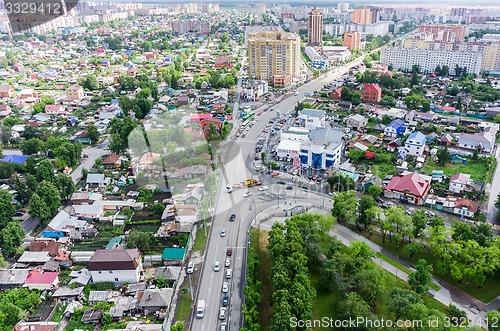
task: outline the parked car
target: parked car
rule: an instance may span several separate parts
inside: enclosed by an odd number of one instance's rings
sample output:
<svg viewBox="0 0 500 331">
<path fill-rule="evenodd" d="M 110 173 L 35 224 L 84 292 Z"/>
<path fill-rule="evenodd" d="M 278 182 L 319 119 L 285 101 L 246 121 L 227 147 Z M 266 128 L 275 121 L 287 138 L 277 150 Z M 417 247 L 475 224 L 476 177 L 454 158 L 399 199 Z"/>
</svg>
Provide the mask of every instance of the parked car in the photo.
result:
<svg viewBox="0 0 500 331">
<path fill-rule="evenodd" d="M 225 261 L 225 267 L 230 267 L 231 261 L 231 259 L 230 258 L 226 258 Z"/>
<path fill-rule="evenodd" d="M 248 191 L 244 193 L 243 196 L 244 198 L 245 196 L 245 198 L 250 196 L 252 194 L 250 193 L 252 192 Z"/>
<path fill-rule="evenodd" d="M 193 262 L 190 261 L 188 264 L 186 271 L 187 274 L 192 274 L 194 271 L 194 266 Z"/>
<path fill-rule="evenodd" d="M 225 323 L 221 323 L 220 327 L 220 331 L 225 331 L 229 330 L 227 328 L 227 324 Z"/>
<path fill-rule="evenodd" d="M 229 297 L 228 295 L 224 295 L 222 299 L 222 304 L 223 306 L 227 306 L 229 302 Z"/>
<path fill-rule="evenodd" d="M 427 216 L 434 217 L 436 215 L 435 212 L 434 212 L 427 210 L 425 211 L 427 212 L 425 212 Z"/>
<path fill-rule="evenodd" d="M 229 284 L 228 282 L 224 282 L 222 287 L 222 291 L 223 293 L 227 293 L 229 290 Z"/>
<path fill-rule="evenodd" d="M 280 180 L 276 182 L 281 185 L 285 185 L 286 184 L 283 180 Z"/>
<path fill-rule="evenodd" d="M 268 186 L 262 186 L 261 188 L 260 186 L 258 190 L 260 191 L 264 191 L 268 190 Z"/>
<path fill-rule="evenodd" d="M 293 188 L 293 186 L 291 185 L 289 185 L 287 186 L 286 187 L 287 190 L 292 190 Z"/>
<path fill-rule="evenodd" d="M 232 278 L 232 269 L 227 269 L 226 272 L 226 278 L 228 279 Z"/>
<path fill-rule="evenodd" d="M 227 308 L 220 308 L 219 317 L 220 320 L 224 320 L 226 318 L 226 314 Z"/>
</svg>

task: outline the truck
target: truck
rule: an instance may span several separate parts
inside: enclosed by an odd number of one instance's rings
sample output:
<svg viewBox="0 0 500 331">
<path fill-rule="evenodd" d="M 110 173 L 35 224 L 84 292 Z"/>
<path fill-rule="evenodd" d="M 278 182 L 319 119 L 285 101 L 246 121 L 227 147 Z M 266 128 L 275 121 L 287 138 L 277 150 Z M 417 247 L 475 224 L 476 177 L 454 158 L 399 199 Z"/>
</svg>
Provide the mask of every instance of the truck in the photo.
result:
<svg viewBox="0 0 500 331">
<path fill-rule="evenodd" d="M 244 181 L 233 184 L 228 184 L 226 187 L 226 192 L 230 193 L 235 190 L 242 188 L 248 188 L 260 185 L 262 185 L 262 180 L 259 176 L 258 178 L 248 178 Z"/>
<path fill-rule="evenodd" d="M 205 309 L 206 305 L 205 300 L 198 300 L 197 306 L 196 309 L 196 316 L 199 320 L 200 319 L 204 317 Z"/>
</svg>

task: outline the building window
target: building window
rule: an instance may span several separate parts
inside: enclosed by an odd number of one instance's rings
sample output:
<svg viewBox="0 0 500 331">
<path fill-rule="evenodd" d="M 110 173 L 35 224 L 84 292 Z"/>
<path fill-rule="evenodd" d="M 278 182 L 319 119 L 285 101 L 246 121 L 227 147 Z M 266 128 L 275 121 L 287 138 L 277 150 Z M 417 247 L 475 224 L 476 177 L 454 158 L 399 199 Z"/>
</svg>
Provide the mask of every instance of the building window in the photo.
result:
<svg viewBox="0 0 500 331">
<path fill-rule="evenodd" d="M 120 280 L 117 278 L 115 278 L 115 282 L 118 282 Z"/>
</svg>

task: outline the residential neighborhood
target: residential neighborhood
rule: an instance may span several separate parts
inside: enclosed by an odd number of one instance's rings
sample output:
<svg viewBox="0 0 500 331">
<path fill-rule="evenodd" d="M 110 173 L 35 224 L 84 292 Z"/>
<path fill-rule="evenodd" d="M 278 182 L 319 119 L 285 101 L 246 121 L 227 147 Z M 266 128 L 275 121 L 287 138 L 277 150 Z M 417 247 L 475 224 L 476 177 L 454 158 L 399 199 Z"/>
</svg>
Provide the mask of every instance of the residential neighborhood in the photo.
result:
<svg viewBox="0 0 500 331">
<path fill-rule="evenodd" d="M 498 166 L 500 118 L 500 5 L 391 4 L 213 3 L 108 3 L 83 1 L 67 7 L 62 15 L 45 22 L 13 19 L 7 2 L 0 13 L 0 331 L 124 330 L 135 331 L 319 330 L 323 329 L 496 330 L 495 322 L 500 316 L 500 170 Z M 380 328 L 361 325 L 351 328 L 334 322 L 361 318 L 369 323 L 387 321 Z M 458 326 L 445 321 L 464 320 Z M 413 320 L 417 325 L 400 325 Z"/>
</svg>

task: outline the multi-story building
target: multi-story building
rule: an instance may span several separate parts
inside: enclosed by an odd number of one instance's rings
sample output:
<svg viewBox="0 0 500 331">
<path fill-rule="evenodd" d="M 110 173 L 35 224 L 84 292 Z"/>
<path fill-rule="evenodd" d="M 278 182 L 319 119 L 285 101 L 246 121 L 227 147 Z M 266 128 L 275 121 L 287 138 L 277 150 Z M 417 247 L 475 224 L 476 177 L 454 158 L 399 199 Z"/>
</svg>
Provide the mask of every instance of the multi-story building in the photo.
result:
<svg viewBox="0 0 500 331">
<path fill-rule="evenodd" d="M 308 16 L 308 45 L 313 46 L 318 46 L 322 44 L 323 38 L 322 40 L 323 28 L 323 12 L 315 6 Z"/>
<path fill-rule="evenodd" d="M 340 163 L 344 142 L 342 138 L 343 134 L 342 130 L 331 128 L 326 128 L 320 127 L 311 131 L 307 140 L 301 143 L 299 154 L 301 164 L 306 164 L 314 169 L 326 169 Z"/>
<path fill-rule="evenodd" d="M 467 72 L 477 74 L 481 72 L 482 59 L 483 55 L 481 51 L 475 51 L 469 52 L 465 51 L 445 50 L 410 49 L 391 47 L 393 48 L 383 48 L 381 51 L 381 63 L 393 67 L 394 69 L 411 70 L 413 65 L 419 65 L 422 72 L 433 73 L 436 67 L 445 65 L 450 69 L 450 73 L 454 75 L 456 66 L 467 68 Z"/>
<path fill-rule="evenodd" d="M 363 102 L 370 103 L 377 103 L 380 101 L 381 97 L 381 87 L 376 84 L 365 84 L 362 92 L 363 98 L 362 97 Z"/>
<path fill-rule="evenodd" d="M 455 42 L 453 41 L 463 41 L 466 35 L 467 27 L 464 25 L 455 25 L 422 25 L 418 27 L 418 33 L 427 33 L 432 34 L 433 40 L 438 41 Z"/>
<path fill-rule="evenodd" d="M 361 33 L 357 31 L 345 31 L 344 36 L 343 45 L 349 48 L 349 50 L 359 50 L 361 47 Z"/>
<path fill-rule="evenodd" d="M 353 31 L 360 32 L 363 37 L 370 34 L 377 36 L 383 36 L 389 34 L 389 28 L 390 22 L 379 22 L 375 24 L 325 24 L 324 29 L 325 33 L 327 33 L 336 37 L 343 35 L 346 31 Z"/>
<path fill-rule="evenodd" d="M 185 34 L 193 32 L 203 35 L 209 34 L 211 29 L 211 25 L 210 21 L 203 20 L 189 19 L 191 20 L 175 21 L 172 22 L 172 32 L 180 34 Z"/>
<path fill-rule="evenodd" d="M 379 22 L 379 9 L 377 8 L 371 8 L 363 7 L 365 8 L 358 9 L 354 9 L 353 12 L 353 19 L 352 19 L 354 24 L 374 24 Z"/>
<path fill-rule="evenodd" d="M 249 76 L 253 79 L 264 80 L 275 86 L 285 86 L 291 83 L 292 79 L 300 77 L 300 39 L 296 34 L 278 31 L 267 31 L 265 32 L 249 33 L 248 38 L 248 56 L 249 60 L 248 69 Z"/>
<path fill-rule="evenodd" d="M 341 11 L 342 12 L 347 12 L 349 9 L 349 3 L 338 3 L 337 5 L 337 9 Z"/>
</svg>

